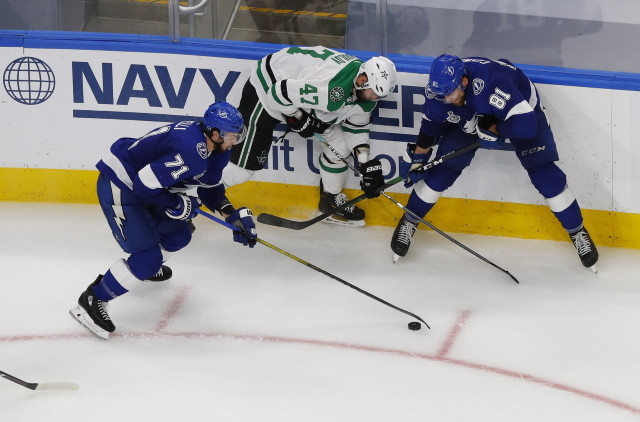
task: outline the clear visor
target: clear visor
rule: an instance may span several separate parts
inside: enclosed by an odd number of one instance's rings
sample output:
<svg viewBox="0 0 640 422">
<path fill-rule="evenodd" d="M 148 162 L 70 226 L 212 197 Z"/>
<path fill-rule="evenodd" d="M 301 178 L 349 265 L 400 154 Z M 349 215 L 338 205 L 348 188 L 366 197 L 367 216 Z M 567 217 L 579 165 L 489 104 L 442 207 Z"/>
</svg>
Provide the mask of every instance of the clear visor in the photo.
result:
<svg viewBox="0 0 640 422">
<path fill-rule="evenodd" d="M 245 136 L 245 132 L 244 127 L 241 132 L 220 132 L 220 136 L 223 140 L 224 143 L 231 145 L 235 145 L 239 144 L 243 141 Z"/>
<path fill-rule="evenodd" d="M 461 84 L 457 86 L 457 87 L 446 94 L 442 94 L 434 92 L 432 88 L 430 86 L 429 89 L 432 97 L 441 102 L 446 103 L 446 97 L 450 96 L 452 94 L 458 89 L 463 90 L 463 88 L 462 84 Z"/>
</svg>

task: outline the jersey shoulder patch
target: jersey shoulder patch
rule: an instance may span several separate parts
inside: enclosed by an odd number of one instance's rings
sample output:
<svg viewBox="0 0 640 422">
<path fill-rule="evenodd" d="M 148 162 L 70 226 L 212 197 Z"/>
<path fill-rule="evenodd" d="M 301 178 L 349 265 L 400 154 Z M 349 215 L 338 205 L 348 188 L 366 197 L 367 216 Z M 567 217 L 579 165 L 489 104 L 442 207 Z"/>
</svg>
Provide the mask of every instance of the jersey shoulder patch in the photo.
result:
<svg viewBox="0 0 640 422">
<path fill-rule="evenodd" d="M 206 142 L 201 142 L 197 144 L 196 147 L 198 153 L 203 159 L 207 159 L 208 154 Z"/>
<path fill-rule="evenodd" d="M 362 63 L 360 60 L 354 60 L 350 62 L 331 79 L 329 83 L 329 96 L 327 106 L 328 111 L 335 111 L 341 108 L 346 102 L 350 95 L 353 88 L 353 82 Z"/>
</svg>

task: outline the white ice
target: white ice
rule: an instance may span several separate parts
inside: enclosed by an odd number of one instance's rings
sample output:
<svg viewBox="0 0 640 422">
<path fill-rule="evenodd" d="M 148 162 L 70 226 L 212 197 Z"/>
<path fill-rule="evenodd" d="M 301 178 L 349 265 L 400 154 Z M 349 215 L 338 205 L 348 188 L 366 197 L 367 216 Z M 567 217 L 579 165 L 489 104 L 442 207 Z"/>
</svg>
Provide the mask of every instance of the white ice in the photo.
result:
<svg viewBox="0 0 640 422">
<path fill-rule="evenodd" d="M 583 268 L 571 243 L 453 234 L 457 239 L 520 279 L 519 286 L 503 273 L 431 231 L 418 231 L 408 256 L 393 265 L 389 245 L 392 227 L 353 229 L 319 223 L 299 232 L 258 224 L 259 235 L 264 240 L 429 322 L 432 330 L 410 331 L 407 326 L 414 318 L 386 306 L 329 277 L 259 243 L 253 250 L 232 242 L 230 230 L 199 215 L 193 243 L 170 260 L 175 277 L 166 283 L 147 283 L 111 303 L 110 312 L 118 331 L 108 342 L 91 335 L 67 314 L 80 294 L 93 279 L 123 254 L 112 238 L 98 205 L 30 204 L 0 202 L 0 370 L 30 382 L 76 381 L 81 387 L 76 391 L 32 391 L 0 378 L 0 421 L 22 422 L 74 420 L 92 422 L 135 421 L 571 421 L 640 421 L 640 251 L 600 247 L 599 274 Z"/>
</svg>

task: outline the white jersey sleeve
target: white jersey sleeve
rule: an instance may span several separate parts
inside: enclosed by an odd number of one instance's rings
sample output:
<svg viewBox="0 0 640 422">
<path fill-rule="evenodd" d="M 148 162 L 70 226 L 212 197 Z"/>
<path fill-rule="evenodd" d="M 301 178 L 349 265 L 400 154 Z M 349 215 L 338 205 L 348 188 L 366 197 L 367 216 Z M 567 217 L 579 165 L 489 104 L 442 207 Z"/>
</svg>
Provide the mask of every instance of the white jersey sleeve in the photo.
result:
<svg viewBox="0 0 640 422">
<path fill-rule="evenodd" d="M 331 112 L 337 111 L 344 107 L 353 94 L 354 88 L 354 81 L 358 74 L 362 61 L 353 56 L 323 47 L 294 47 L 286 48 L 265 57 L 252 65 L 251 82 L 254 86 L 262 103 L 270 114 L 277 119 L 282 119 L 282 115 L 290 115 L 301 109 Z"/>
</svg>

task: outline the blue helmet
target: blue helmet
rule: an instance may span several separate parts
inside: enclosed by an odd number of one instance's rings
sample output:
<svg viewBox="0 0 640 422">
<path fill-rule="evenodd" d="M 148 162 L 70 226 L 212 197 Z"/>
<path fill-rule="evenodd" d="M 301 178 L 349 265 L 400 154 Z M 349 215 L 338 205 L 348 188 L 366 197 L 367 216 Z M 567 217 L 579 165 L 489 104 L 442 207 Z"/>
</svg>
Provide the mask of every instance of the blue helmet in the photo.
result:
<svg viewBox="0 0 640 422">
<path fill-rule="evenodd" d="M 458 56 L 443 54 L 436 58 L 433 62 L 430 71 L 429 80 L 427 88 L 428 94 L 433 95 L 438 99 L 442 99 L 453 92 L 458 88 L 462 88 L 461 82 L 463 77 L 466 73 L 465 67 L 463 62 Z"/>
<path fill-rule="evenodd" d="M 203 121 L 203 129 L 208 135 L 215 129 L 217 129 L 221 137 L 227 132 L 238 133 L 242 133 L 244 128 L 244 121 L 240 112 L 232 105 L 226 102 L 221 101 L 210 105 L 204 114 Z"/>
</svg>

